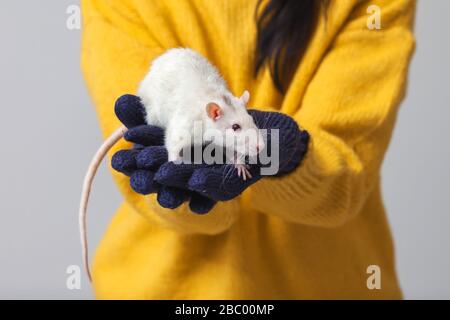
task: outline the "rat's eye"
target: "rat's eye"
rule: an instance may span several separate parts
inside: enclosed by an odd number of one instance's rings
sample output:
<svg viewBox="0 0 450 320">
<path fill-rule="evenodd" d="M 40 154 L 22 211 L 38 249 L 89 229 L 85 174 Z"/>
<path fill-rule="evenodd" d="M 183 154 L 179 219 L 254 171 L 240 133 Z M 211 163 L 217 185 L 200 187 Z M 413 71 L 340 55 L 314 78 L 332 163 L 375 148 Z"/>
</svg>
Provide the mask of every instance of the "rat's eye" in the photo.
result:
<svg viewBox="0 0 450 320">
<path fill-rule="evenodd" d="M 242 127 L 238 124 L 233 124 L 232 127 L 233 130 L 236 131 L 240 130 L 241 128 Z"/>
</svg>

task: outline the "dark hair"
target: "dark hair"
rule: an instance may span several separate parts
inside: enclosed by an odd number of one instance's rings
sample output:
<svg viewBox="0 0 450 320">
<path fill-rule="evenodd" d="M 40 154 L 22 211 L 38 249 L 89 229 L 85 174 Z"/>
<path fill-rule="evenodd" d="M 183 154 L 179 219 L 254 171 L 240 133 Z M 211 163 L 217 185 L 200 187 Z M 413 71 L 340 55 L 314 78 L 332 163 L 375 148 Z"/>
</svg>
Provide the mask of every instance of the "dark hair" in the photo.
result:
<svg viewBox="0 0 450 320">
<path fill-rule="evenodd" d="M 290 80 L 292 76 L 292 71 L 295 70 L 305 51 L 315 27 L 321 7 L 327 4 L 329 0 L 268 0 L 267 5 L 260 11 L 263 1 L 259 0 L 255 12 L 257 31 L 257 35 L 255 53 L 255 64 L 254 71 L 256 76 L 264 65 L 268 63 L 271 75 L 274 83 L 276 87 L 280 92 L 284 92 L 285 86 Z"/>
</svg>

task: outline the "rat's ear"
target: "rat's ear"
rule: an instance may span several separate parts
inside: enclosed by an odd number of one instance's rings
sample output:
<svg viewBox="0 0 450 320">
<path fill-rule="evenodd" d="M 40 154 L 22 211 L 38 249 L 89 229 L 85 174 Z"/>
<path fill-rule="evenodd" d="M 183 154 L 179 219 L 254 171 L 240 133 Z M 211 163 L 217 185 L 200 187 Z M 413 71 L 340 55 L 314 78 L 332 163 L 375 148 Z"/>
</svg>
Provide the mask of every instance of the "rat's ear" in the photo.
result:
<svg viewBox="0 0 450 320">
<path fill-rule="evenodd" d="M 213 102 L 209 103 L 208 103 L 206 107 L 206 111 L 209 118 L 210 118 L 214 121 L 218 120 L 221 116 L 222 114 L 222 110 L 219 105 Z"/>
<path fill-rule="evenodd" d="M 240 99 L 241 99 L 241 101 L 245 104 L 243 105 L 247 105 L 247 104 L 249 101 L 250 97 L 250 93 L 246 90 L 245 90 Z"/>
</svg>

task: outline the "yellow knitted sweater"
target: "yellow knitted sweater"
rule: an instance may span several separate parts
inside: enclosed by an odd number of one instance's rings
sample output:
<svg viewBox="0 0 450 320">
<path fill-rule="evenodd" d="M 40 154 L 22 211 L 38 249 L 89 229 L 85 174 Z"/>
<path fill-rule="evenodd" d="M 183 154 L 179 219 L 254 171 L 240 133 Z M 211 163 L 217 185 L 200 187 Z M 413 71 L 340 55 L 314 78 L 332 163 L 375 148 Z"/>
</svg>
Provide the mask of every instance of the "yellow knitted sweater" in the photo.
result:
<svg viewBox="0 0 450 320">
<path fill-rule="evenodd" d="M 412 29 L 415 0 L 332 0 L 328 12 L 322 15 L 304 58 L 297 69 L 285 95 L 277 93 L 267 68 L 255 79 L 252 75 L 255 36 L 254 11 L 257 0 L 169 0 L 161 1 L 139 0 L 86 0 L 82 2 L 83 21 L 82 70 L 97 109 L 104 137 L 110 134 L 120 125 L 113 112 L 114 100 L 124 93 L 134 93 L 154 57 L 173 47 L 190 47 L 204 55 L 218 67 L 235 95 L 247 89 L 252 93 L 251 108 L 280 111 L 290 115 L 312 134 L 311 147 L 302 165 L 289 175 L 282 178 L 265 178 L 248 189 L 237 199 L 219 204 L 206 216 L 193 215 L 185 205 L 174 211 L 159 207 L 154 196 L 143 197 L 131 191 L 128 177 L 112 172 L 125 201 L 114 217 L 95 255 L 93 274 L 95 293 L 98 298 L 189 299 L 267 299 L 340 298 L 402 298 L 395 272 L 393 245 L 380 193 L 380 167 L 391 136 L 400 102 L 403 98 L 409 62 L 414 48 Z M 372 265 L 380 266 L 381 289 L 368 290 L 366 269 Z M 381 8 L 381 30 L 370 30 L 367 26 L 371 4 Z M 122 140 L 112 152 L 131 146 Z"/>
</svg>

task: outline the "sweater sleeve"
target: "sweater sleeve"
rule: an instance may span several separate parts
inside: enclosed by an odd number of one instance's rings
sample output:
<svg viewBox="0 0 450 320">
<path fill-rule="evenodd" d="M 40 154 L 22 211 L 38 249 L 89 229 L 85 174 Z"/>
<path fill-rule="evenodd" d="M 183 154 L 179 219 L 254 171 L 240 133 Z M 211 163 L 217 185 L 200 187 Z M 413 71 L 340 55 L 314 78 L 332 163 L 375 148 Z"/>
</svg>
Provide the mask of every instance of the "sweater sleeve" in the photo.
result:
<svg viewBox="0 0 450 320">
<path fill-rule="evenodd" d="M 100 0 L 83 0 L 82 5 L 83 25 L 81 65 L 88 88 L 94 102 L 104 137 L 108 136 L 121 125 L 114 115 L 114 104 L 116 99 L 123 94 L 136 92 L 139 83 L 146 73 L 152 60 L 163 52 L 167 46 L 174 46 L 177 44 L 160 44 L 152 34 L 163 31 L 157 24 L 162 20 L 157 17 L 157 2 L 149 2 L 148 6 L 155 6 L 155 17 L 145 17 L 154 24 L 143 23 L 131 0 L 116 1 Z M 158 223 L 168 228 L 185 233 L 217 234 L 229 228 L 235 220 L 237 204 L 233 201 L 217 204 L 209 214 L 204 216 L 195 215 L 190 212 L 186 204 L 175 210 L 169 210 L 162 208 L 157 204 L 155 195 L 145 197 L 137 194 L 130 189 L 129 178 L 112 170 L 113 176 L 126 200 L 136 211 L 154 223 Z M 117 151 L 132 147 L 125 141 L 121 141 L 110 151 L 110 156 Z"/>
<path fill-rule="evenodd" d="M 413 52 L 415 42 L 412 32 L 415 4 L 413 0 L 376 1 L 381 11 L 381 30 L 371 30 L 367 27 L 368 9 L 375 1 L 363 1 L 356 7 L 335 38 L 308 86 L 301 106 L 292 114 L 301 127 L 307 129 L 311 135 L 311 141 L 308 153 L 303 162 L 294 172 L 282 178 L 267 178 L 254 185 L 251 190 L 251 204 L 261 212 L 277 215 L 291 222 L 323 227 L 333 227 L 340 226 L 359 213 L 377 180 L 384 155 L 388 145 L 396 117 L 398 107 L 404 95 L 409 62 Z"/>
</svg>

